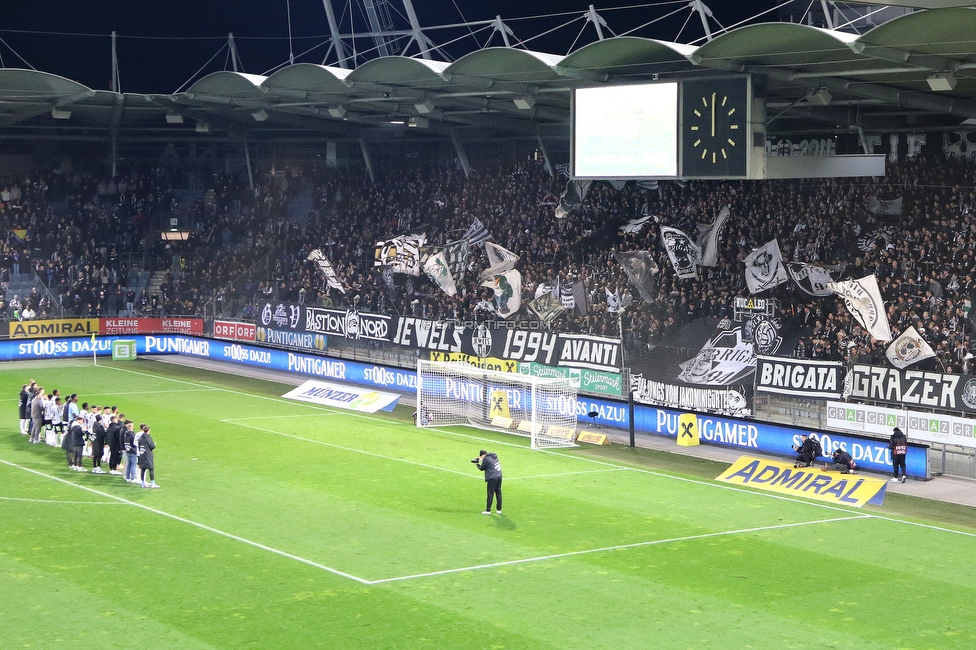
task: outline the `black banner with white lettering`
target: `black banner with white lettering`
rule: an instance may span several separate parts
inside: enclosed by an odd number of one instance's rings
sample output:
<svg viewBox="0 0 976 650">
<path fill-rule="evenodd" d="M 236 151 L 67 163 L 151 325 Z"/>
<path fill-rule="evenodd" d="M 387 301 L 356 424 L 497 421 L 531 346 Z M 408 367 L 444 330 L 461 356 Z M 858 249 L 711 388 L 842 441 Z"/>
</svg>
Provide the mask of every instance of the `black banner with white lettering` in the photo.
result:
<svg viewBox="0 0 976 650">
<path fill-rule="evenodd" d="M 976 376 L 949 374 L 911 369 L 899 370 L 895 368 L 863 365 L 854 365 L 848 372 L 844 387 L 844 398 L 856 401 L 876 402 L 906 407 L 924 407 L 941 410 L 976 413 Z"/>
<path fill-rule="evenodd" d="M 777 357 L 757 356 L 757 365 L 755 377 L 755 390 L 778 394 L 811 398 L 840 399 L 843 387 L 843 364 L 839 362 L 830 362 Z"/>
</svg>

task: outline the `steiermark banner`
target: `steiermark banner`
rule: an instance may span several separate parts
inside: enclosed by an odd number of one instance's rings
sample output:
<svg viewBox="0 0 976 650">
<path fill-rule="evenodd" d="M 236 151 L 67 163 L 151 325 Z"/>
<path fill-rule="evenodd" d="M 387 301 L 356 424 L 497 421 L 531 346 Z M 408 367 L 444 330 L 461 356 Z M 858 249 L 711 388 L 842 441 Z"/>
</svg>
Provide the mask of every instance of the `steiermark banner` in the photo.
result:
<svg viewBox="0 0 976 650">
<path fill-rule="evenodd" d="M 518 369 L 521 374 L 538 377 L 567 377 L 573 379 L 574 383 L 579 390 L 603 395 L 618 396 L 623 395 L 621 374 L 587 369 L 556 367 L 533 362 L 523 362 L 518 364 Z"/>
</svg>

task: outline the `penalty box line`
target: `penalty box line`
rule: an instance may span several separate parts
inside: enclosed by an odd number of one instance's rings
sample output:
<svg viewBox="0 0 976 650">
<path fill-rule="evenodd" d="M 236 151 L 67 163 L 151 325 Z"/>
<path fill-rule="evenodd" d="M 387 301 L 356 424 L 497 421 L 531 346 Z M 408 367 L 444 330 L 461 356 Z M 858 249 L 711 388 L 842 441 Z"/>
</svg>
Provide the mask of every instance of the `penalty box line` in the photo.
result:
<svg viewBox="0 0 976 650">
<path fill-rule="evenodd" d="M 69 481 L 61 478 L 2 459 L 0 463 L 95 494 L 168 518 L 181 522 L 233 540 L 327 572 L 366 585 L 373 584 L 368 580 L 272 547 L 201 523 L 105 492 Z"/>
<path fill-rule="evenodd" d="M 456 568 L 397 577 L 374 580 L 369 584 L 381 584 L 433 577 L 450 574 L 531 563 L 576 556 L 688 541 L 692 541 L 723 536 L 735 535 L 820 524 L 862 519 L 872 519 L 873 515 L 863 514 L 853 516 L 766 526 L 678 537 L 666 539 L 646 541 L 563 553 Z"/>
</svg>

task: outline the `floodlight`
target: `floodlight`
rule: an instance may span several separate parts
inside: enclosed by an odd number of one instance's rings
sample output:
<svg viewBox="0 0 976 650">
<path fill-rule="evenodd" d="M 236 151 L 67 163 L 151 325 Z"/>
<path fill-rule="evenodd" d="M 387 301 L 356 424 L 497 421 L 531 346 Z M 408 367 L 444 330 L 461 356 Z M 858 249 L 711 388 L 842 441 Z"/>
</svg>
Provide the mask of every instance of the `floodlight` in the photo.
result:
<svg viewBox="0 0 976 650">
<path fill-rule="evenodd" d="M 198 133 L 209 133 L 210 127 L 208 122 L 197 122 L 195 126 L 195 131 Z"/>
<path fill-rule="evenodd" d="M 950 91 L 954 89 L 957 83 L 957 80 L 951 72 L 942 72 L 940 73 L 935 73 L 927 77 L 928 84 L 931 90 L 936 91 Z"/>
<path fill-rule="evenodd" d="M 328 108 L 328 112 L 331 117 L 339 119 L 343 118 L 347 115 L 347 110 L 341 105 L 336 105 Z"/>
<path fill-rule="evenodd" d="M 258 110 L 251 113 L 252 116 L 255 121 L 260 122 L 266 121 L 268 119 L 269 115 L 266 110 L 262 108 Z"/>
<path fill-rule="evenodd" d="M 434 110 L 434 105 L 432 101 L 426 98 L 422 103 L 418 103 L 414 105 L 415 108 L 420 114 L 425 115 L 430 113 Z"/>
<path fill-rule="evenodd" d="M 535 105 L 535 100 L 529 95 L 523 95 L 516 97 L 513 101 L 517 108 L 521 110 L 528 110 L 532 109 Z"/>
<path fill-rule="evenodd" d="M 820 88 L 819 90 L 811 91 L 806 97 L 807 102 L 812 105 L 823 106 L 829 104 L 832 99 L 831 93 L 825 88 Z"/>
<path fill-rule="evenodd" d="M 70 119 L 72 113 L 70 110 L 64 109 L 53 108 L 51 112 L 51 116 L 55 119 L 59 119 L 64 120 Z"/>
<path fill-rule="evenodd" d="M 184 121 L 183 116 L 177 113 L 170 112 L 165 115 L 166 122 L 169 124 L 182 124 Z"/>
</svg>

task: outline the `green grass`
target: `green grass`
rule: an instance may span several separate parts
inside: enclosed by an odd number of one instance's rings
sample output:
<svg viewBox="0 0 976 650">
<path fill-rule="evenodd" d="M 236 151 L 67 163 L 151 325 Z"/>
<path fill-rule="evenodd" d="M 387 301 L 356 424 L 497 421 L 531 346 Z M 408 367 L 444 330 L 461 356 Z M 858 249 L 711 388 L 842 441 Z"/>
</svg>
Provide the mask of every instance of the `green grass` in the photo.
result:
<svg viewBox="0 0 976 650">
<path fill-rule="evenodd" d="M 4 648 L 312 648 L 971 648 L 976 646 L 976 534 L 972 510 L 889 496 L 885 507 L 853 510 L 722 486 L 712 480 L 723 467 L 706 461 L 624 447 L 548 452 L 530 451 L 522 438 L 467 429 L 417 430 L 404 407 L 391 416 L 363 416 L 281 400 L 281 384 L 145 361 L 116 365 L 79 362 L 8 364 L 0 371 L 0 391 L 9 416 L 0 423 L 0 645 Z M 118 404 L 133 420 L 152 424 L 159 491 L 137 489 L 112 476 L 70 473 L 59 450 L 29 444 L 16 430 L 16 394 L 28 377 L 99 404 Z M 482 516 L 485 483 L 469 461 L 481 447 L 498 451 L 504 468 L 505 515 Z"/>
</svg>

